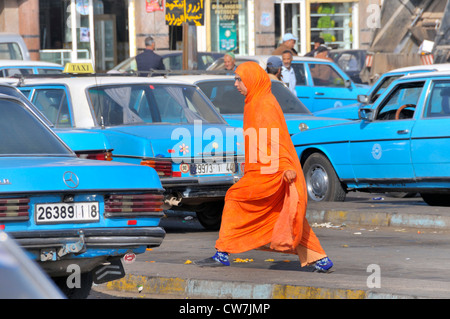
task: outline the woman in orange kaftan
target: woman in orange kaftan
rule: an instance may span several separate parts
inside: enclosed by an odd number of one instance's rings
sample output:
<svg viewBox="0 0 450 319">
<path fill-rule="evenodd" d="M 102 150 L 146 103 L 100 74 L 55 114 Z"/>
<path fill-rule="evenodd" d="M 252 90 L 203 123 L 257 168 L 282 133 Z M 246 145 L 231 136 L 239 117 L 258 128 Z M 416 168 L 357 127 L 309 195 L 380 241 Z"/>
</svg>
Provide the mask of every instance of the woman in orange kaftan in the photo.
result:
<svg viewBox="0 0 450 319">
<path fill-rule="evenodd" d="M 245 175 L 231 187 L 226 194 L 221 226 L 216 246 L 217 253 L 212 257 L 195 263 L 201 266 L 229 266 L 228 254 L 245 252 L 254 249 L 266 249 L 298 255 L 302 266 L 314 264 L 317 271 L 328 271 L 333 265 L 321 246 L 319 241 L 305 218 L 307 201 L 306 185 L 299 160 L 289 134 L 283 113 L 276 99 L 271 92 L 271 82 L 267 73 L 256 62 L 247 62 L 238 66 L 235 72 L 235 87 L 245 96 L 244 119 L 245 155 Z"/>
</svg>

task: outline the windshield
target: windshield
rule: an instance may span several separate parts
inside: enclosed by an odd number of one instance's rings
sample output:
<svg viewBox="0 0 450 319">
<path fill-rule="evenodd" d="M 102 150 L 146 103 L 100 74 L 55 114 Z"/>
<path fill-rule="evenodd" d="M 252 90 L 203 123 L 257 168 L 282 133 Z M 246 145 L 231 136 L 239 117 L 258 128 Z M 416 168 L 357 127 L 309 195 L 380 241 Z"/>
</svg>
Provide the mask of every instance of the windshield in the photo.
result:
<svg viewBox="0 0 450 319">
<path fill-rule="evenodd" d="M 17 101 L 0 98 L 0 112 L 2 115 L 0 118 L 0 156 L 44 155 L 61 156 L 72 155 L 71 151 L 64 146 L 49 129 L 48 129 L 29 111 L 22 104 Z"/>
<path fill-rule="evenodd" d="M 221 114 L 243 114 L 245 98 L 234 86 L 234 80 L 230 79 L 230 80 L 204 81 L 197 84 L 200 88 L 214 104 Z M 272 81 L 272 92 L 279 103 L 284 113 L 311 114 L 309 111 L 297 97 L 291 93 L 284 84 L 278 81 Z"/>
<path fill-rule="evenodd" d="M 122 85 L 95 87 L 88 90 L 88 95 L 98 124 L 108 126 L 124 125 L 125 124 L 167 123 L 180 124 L 193 123 L 198 120 L 208 123 L 225 123 L 218 113 L 214 110 L 213 106 L 197 91 L 196 87 L 175 85 L 131 84 L 129 85 Z"/>
</svg>

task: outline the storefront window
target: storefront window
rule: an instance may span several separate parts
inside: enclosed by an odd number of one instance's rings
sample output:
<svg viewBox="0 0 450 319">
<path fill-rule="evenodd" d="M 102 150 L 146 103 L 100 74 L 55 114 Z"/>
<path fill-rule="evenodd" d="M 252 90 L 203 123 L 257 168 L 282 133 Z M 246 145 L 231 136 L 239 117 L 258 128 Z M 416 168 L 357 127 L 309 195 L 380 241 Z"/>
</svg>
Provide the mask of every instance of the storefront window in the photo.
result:
<svg viewBox="0 0 450 319">
<path fill-rule="evenodd" d="M 224 52 L 231 51 L 237 54 L 248 54 L 248 30 L 247 7 L 247 0 L 211 0 L 210 14 L 211 18 L 211 47 L 212 51 Z"/>
<path fill-rule="evenodd" d="M 352 49 L 353 37 L 352 29 L 353 27 L 353 3 L 346 2 L 344 3 L 311 3 L 310 7 L 311 27 L 311 39 L 313 42 L 316 37 L 322 37 L 327 45 L 335 49 L 339 48 Z"/>
</svg>

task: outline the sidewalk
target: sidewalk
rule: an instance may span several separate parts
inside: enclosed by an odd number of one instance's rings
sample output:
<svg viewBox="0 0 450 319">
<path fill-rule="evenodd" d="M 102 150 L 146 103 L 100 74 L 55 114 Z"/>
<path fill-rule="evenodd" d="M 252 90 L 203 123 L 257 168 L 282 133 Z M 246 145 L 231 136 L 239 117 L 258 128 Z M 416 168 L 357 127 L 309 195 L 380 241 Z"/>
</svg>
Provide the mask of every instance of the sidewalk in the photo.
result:
<svg viewBox="0 0 450 319">
<path fill-rule="evenodd" d="M 134 292 L 136 296 L 157 295 L 162 298 L 254 299 L 358 299 L 385 298 L 389 299 L 406 298 L 450 298 L 450 259 L 445 247 L 450 237 L 445 232 L 450 229 L 450 208 L 429 206 L 423 203 L 420 197 L 411 199 L 395 199 L 366 196 L 342 203 L 311 203 L 308 207 L 307 217 L 311 225 L 320 225 L 343 230 L 331 232 L 325 228 L 313 228 L 333 256 L 335 272 L 328 274 L 312 273 L 312 267 L 299 268 L 299 263 L 293 255 L 281 254 L 268 264 L 269 258 L 274 258 L 274 253 L 254 251 L 232 257 L 252 260 L 251 264 L 240 263 L 224 268 L 203 268 L 183 263 L 189 259 L 196 260 L 209 255 L 217 236 L 216 232 L 191 232 L 168 234 L 161 247 L 138 257 L 134 263 L 125 265 L 127 275 L 122 279 L 102 285 L 94 289 L 116 290 Z M 383 285 L 370 288 L 370 273 L 367 267 L 371 264 L 381 264 Z M 363 237 L 355 237 L 357 227 L 393 229 L 409 229 L 409 233 L 395 233 L 365 232 Z M 429 233 L 430 238 L 423 235 L 418 243 L 411 239 L 419 230 Z M 443 244 L 436 244 L 436 231 L 445 233 L 438 238 Z M 435 260 L 436 265 L 419 262 L 415 260 Z"/>
</svg>

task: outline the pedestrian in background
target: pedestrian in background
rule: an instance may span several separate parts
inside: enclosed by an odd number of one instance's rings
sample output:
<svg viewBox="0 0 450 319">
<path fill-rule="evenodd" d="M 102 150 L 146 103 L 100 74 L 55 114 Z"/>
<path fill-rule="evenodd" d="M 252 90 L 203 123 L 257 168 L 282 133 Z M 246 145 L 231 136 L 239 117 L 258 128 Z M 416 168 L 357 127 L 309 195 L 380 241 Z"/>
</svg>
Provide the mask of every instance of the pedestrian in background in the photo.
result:
<svg viewBox="0 0 450 319">
<path fill-rule="evenodd" d="M 292 55 L 297 56 L 298 54 L 294 47 L 298 39 L 291 33 L 286 33 L 283 37 L 283 41 L 278 48 L 277 48 L 273 51 L 271 55 L 281 55 L 284 51 L 288 50 L 292 52 Z"/>
<path fill-rule="evenodd" d="M 234 74 L 235 71 L 237 66 L 236 67 L 235 60 L 235 56 L 233 52 L 226 52 L 224 56 L 224 62 L 225 70 L 229 71 L 229 74 Z"/>
<path fill-rule="evenodd" d="M 292 66 L 293 57 L 291 51 L 287 50 L 282 53 L 282 60 L 283 64 L 281 72 L 283 82 L 287 85 L 290 90 L 296 95 L 296 79 L 295 72 Z"/>
<path fill-rule="evenodd" d="M 245 149 L 245 172 L 243 177 L 229 189 L 226 195 L 219 237 L 216 243 L 216 254 L 212 257 L 194 262 L 200 266 L 230 266 L 229 253 L 240 253 L 254 249 L 268 250 L 299 255 L 301 266 L 314 264 L 317 271 L 327 272 L 333 265 L 321 246 L 319 241 L 306 219 L 307 191 L 301 165 L 290 137 L 282 110 L 271 90 L 271 82 L 267 73 L 256 62 L 245 62 L 236 68 L 235 85 L 239 92 L 245 96 L 244 117 L 244 135 L 250 131 L 256 134 L 256 140 L 252 139 L 253 144 L 248 142 L 250 138 L 246 138 Z"/>
<path fill-rule="evenodd" d="M 314 57 L 319 46 L 324 45 L 324 39 L 320 37 L 316 37 L 314 40 L 314 49 L 309 52 L 306 54 L 304 55 L 307 57 Z"/>
<path fill-rule="evenodd" d="M 281 71 L 283 64 L 280 58 L 276 56 L 272 56 L 268 58 L 266 66 L 266 71 L 268 74 L 270 79 L 281 81 L 282 81 Z"/>
<path fill-rule="evenodd" d="M 144 76 L 148 76 L 151 70 L 166 70 L 162 60 L 162 57 L 154 52 L 156 44 L 155 43 L 154 38 L 150 36 L 145 39 L 145 47 L 146 45 L 145 51 L 135 56 L 137 67 L 138 75 Z M 161 75 L 159 74 L 152 74 L 152 76 Z"/>
</svg>

